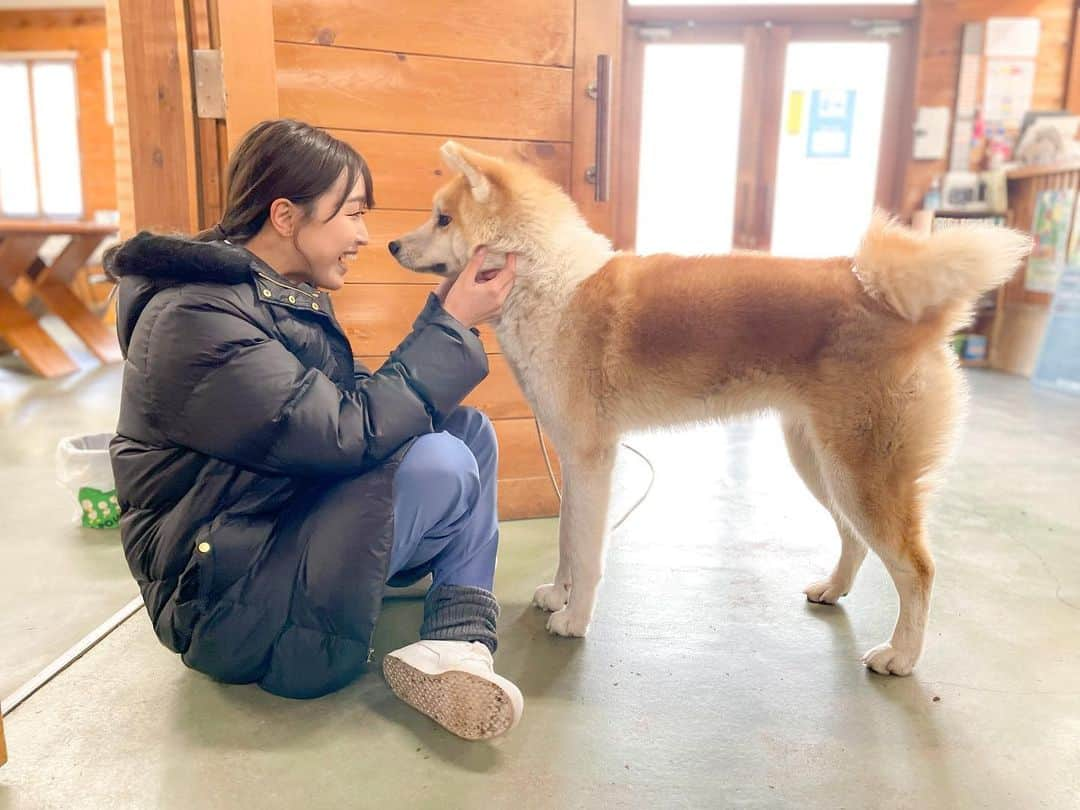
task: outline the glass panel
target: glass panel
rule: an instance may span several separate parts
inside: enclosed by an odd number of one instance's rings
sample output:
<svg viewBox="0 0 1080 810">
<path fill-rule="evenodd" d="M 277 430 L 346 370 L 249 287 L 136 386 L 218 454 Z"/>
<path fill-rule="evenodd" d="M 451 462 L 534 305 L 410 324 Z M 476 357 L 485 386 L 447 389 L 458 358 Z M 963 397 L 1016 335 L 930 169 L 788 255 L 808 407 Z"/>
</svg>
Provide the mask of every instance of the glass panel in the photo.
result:
<svg viewBox="0 0 1080 810">
<path fill-rule="evenodd" d="M 798 42 L 788 45 L 772 238 L 772 252 L 779 255 L 816 257 L 852 254 L 873 211 L 885 99 L 889 45 L 883 42 Z"/>
<path fill-rule="evenodd" d="M 74 62 L 66 61 L 34 62 L 33 69 L 34 105 L 43 213 L 50 216 L 79 217 L 83 214 L 78 128 L 78 102 Z"/>
<path fill-rule="evenodd" d="M 28 72 L 26 62 L 0 62 L 0 108 L 4 111 L 5 121 L 0 130 L 0 208 L 5 216 L 35 216 L 39 214 L 38 193 L 35 169 Z"/>
<path fill-rule="evenodd" d="M 732 244 L 743 74 L 744 47 L 737 44 L 651 44 L 645 47 L 636 249 L 640 253 L 671 252 L 685 254 L 730 252 Z"/>
</svg>

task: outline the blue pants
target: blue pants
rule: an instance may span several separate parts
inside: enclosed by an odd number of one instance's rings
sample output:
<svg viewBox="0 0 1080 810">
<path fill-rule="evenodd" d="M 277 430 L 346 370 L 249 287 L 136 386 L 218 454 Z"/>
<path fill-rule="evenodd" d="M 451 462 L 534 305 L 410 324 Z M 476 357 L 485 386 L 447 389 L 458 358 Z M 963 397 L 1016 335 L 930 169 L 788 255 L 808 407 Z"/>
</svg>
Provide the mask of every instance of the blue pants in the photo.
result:
<svg viewBox="0 0 1080 810">
<path fill-rule="evenodd" d="M 395 528 L 389 573 L 396 586 L 418 581 L 429 572 L 433 574 L 432 590 L 441 585 L 472 586 L 492 592 L 498 543 L 497 492 L 497 442 L 493 427 L 485 415 L 473 408 L 459 408 L 450 415 L 442 426 L 442 432 L 424 435 L 414 442 L 395 473 L 393 501 Z"/>
</svg>

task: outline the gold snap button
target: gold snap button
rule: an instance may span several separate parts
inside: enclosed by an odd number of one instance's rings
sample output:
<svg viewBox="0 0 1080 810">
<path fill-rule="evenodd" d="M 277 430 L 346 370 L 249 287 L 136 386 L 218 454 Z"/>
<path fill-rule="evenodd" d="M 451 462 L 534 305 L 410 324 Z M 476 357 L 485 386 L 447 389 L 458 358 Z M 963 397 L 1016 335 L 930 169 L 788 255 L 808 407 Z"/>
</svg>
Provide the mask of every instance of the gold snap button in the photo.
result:
<svg viewBox="0 0 1080 810">
<path fill-rule="evenodd" d="M 262 292 L 265 298 L 266 297 L 271 297 L 272 294 L 270 289 L 263 289 Z"/>
<path fill-rule="evenodd" d="M 294 304 L 296 303 L 296 297 L 293 295 L 289 295 L 288 298 L 289 303 Z"/>
<path fill-rule="evenodd" d="M 208 553 L 211 548 L 210 544 L 207 542 L 203 542 L 198 545 L 198 551 L 202 553 Z"/>
<path fill-rule="evenodd" d="M 318 311 L 320 308 L 318 304 L 313 302 L 312 305 L 312 309 L 316 311 Z"/>
</svg>

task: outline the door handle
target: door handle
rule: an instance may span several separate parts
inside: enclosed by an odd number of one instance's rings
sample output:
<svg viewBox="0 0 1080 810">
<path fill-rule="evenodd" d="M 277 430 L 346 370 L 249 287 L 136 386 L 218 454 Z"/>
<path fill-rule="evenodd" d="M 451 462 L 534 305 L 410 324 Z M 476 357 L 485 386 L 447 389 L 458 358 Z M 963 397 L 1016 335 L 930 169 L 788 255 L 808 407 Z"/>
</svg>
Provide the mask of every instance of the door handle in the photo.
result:
<svg viewBox="0 0 1080 810">
<path fill-rule="evenodd" d="M 588 85 L 586 93 L 596 101 L 595 148 L 594 164 L 587 169 L 585 175 L 585 180 L 595 186 L 594 197 L 597 202 L 608 202 L 610 194 L 610 178 L 611 100 L 613 80 L 610 55 L 601 54 L 597 56 L 596 80 Z"/>
</svg>

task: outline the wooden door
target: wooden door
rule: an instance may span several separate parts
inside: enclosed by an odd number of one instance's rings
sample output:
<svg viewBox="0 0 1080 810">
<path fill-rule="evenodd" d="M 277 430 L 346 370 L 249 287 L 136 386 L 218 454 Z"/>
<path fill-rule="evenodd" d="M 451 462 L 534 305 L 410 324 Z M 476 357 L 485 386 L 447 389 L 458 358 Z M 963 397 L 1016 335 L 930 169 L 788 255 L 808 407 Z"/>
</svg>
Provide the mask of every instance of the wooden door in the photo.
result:
<svg viewBox="0 0 1080 810">
<path fill-rule="evenodd" d="M 596 200 L 595 186 L 586 180 L 587 169 L 595 162 L 597 105 L 587 91 L 601 53 L 618 59 L 622 6 L 620 0 L 464 0 L 451 4 L 418 0 L 232 0 L 217 3 L 216 40 L 221 49 L 227 99 L 224 137 L 230 149 L 255 122 L 272 117 L 294 117 L 326 129 L 357 147 L 372 167 L 378 207 L 369 214 L 370 247 L 362 252 L 344 290 L 334 295 L 336 310 L 357 354 L 368 366 L 377 367 L 405 334 L 433 285 L 430 279 L 401 270 L 385 248 L 388 241 L 421 223 L 430 211 L 432 193 L 447 179 L 437 149 L 448 137 L 490 153 L 531 163 L 570 191 L 595 229 L 613 235 L 614 204 Z M 531 413 L 491 335 L 484 334 L 492 373 L 467 400 L 491 416 L 500 441 L 500 512 L 504 519 L 558 514 L 558 504 L 546 469 Z"/>
</svg>

